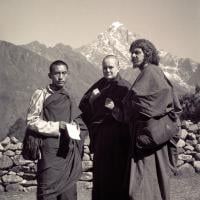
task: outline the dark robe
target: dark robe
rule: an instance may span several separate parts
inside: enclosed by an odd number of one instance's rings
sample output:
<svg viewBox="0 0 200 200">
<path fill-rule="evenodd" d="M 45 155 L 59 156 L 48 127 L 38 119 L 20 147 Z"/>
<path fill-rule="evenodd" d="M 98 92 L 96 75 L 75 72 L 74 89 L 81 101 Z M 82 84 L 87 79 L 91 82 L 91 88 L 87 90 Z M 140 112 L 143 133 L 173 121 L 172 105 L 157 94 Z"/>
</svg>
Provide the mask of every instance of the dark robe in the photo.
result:
<svg viewBox="0 0 200 200">
<path fill-rule="evenodd" d="M 130 86 L 128 82 L 124 80 L 118 75 L 115 79 L 109 81 L 104 78 L 101 79 L 92 86 L 86 93 L 83 97 L 81 101 L 79 106 L 83 113 L 83 119 L 87 126 L 88 126 L 90 138 L 90 148 L 94 155 L 93 178 L 93 185 L 92 200 L 107 200 L 116 199 L 114 200 L 122 199 L 124 200 L 122 189 L 124 178 L 128 157 L 129 146 L 130 138 L 128 126 L 125 124 L 117 121 L 112 115 L 112 111 L 105 107 L 105 101 L 107 97 L 113 100 L 116 106 L 121 106 L 121 102 L 123 98 L 127 93 Z M 92 103 L 89 100 L 92 91 L 97 88 L 98 88 L 100 92 L 100 96 L 95 99 Z"/>
<path fill-rule="evenodd" d="M 176 149 L 175 144 L 175 137 L 161 145 L 155 146 L 152 148 L 150 143 L 147 143 L 146 149 L 137 148 L 136 137 L 142 134 L 143 127 L 139 126 L 141 122 L 165 115 L 171 113 L 173 113 L 176 118 L 177 113 L 181 111 L 181 107 L 173 87 L 169 80 L 165 76 L 161 69 L 157 66 L 149 65 L 143 69 L 134 83 L 130 91 L 123 101 L 124 107 L 124 119 L 129 122 L 131 133 L 132 141 L 130 169 L 129 192 L 130 200 L 170 200 L 170 179 L 171 169 L 175 170 L 175 164 L 174 153 Z M 157 130 L 157 134 L 159 134 L 159 130 Z"/>
<path fill-rule="evenodd" d="M 68 199 L 73 200 L 77 199 L 76 189 L 75 185 L 79 178 L 81 173 L 81 158 L 84 136 L 86 134 L 87 130 L 85 126 L 80 117 L 81 112 L 78 108 L 65 90 L 61 90 L 55 92 L 50 96 L 46 99 L 43 105 L 43 114 L 44 120 L 49 121 L 64 121 L 69 123 L 73 120 L 77 122 L 81 129 L 81 140 L 79 141 L 71 139 L 64 134 L 61 130 L 61 134 L 60 138 L 54 137 L 44 137 L 43 141 L 43 145 L 41 149 L 41 158 L 38 162 L 38 193 L 37 195 L 39 200 L 56 200 L 58 196 L 63 194 L 67 192 L 71 194 L 71 196 L 68 195 Z"/>
</svg>

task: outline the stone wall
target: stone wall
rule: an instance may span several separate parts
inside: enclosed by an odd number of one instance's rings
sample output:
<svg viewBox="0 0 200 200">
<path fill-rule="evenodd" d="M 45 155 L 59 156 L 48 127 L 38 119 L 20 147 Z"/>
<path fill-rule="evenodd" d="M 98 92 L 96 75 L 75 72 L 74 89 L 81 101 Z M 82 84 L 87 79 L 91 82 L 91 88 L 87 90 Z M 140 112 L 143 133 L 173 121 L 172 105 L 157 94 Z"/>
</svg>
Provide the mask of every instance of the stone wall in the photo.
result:
<svg viewBox="0 0 200 200">
<path fill-rule="evenodd" d="M 7 137 L 2 141 L 0 143 L 0 192 L 6 191 L 10 192 L 11 191 L 36 191 L 37 185 L 36 176 L 37 166 L 36 162 L 26 160 L 25 161 L 21 155 L 22 144 L 19 140 L 14 137 Z M 84 152 L 82 164 L 83 172 L 78 184 L 80 188 L 87 189 L 92 189 L 92 156 L 90 153 L 88 145 L 89 145 L 89 138 L 87 137 L 84 144 Z"/>
<path fill-rule="evenodd" d="M 37 184 L 36 179 L 36 175 L 37 167 L 36 162 L 26 160 L 25 161 L 21 155 L 22 144 L 19 140 L 14 137 L 7 137 L 2 141 L 0 143 L 0 192 L 5 191 L 31 191 L 36 190 Z M 194 174 L 200 172 L 200 124 L 194 124 L 190 121 L 182 121 L 182 128 L 180 132 L 180 138 L 177 144 L 178 150 L 178 160 L 177 164 L 178 168 L 178 173 L 181 175 L 189 175 Z M 84 144 L 84 153 L 82 161 L 83 172 L 81 177 L 78 183 L 84 189 L 92 189 L 92 163 L 93 157 L 90 153 L 89 148 L 89 138 L 87 137 Z"/>
<path fill-rule="evenodd" d="M 182 124 L 182 128 L 180 134 L 179 133 L 180 138 L 177 144 L 178 150 L 178 160 L 177 164 L 178 168 L 178 173 L 181 175 L 191 175 L 195 173 L 199 173 L 200 171 L 200 122 L 197 124 L 195 124 L 190 121 L 183 121 Z"/>
</svg>

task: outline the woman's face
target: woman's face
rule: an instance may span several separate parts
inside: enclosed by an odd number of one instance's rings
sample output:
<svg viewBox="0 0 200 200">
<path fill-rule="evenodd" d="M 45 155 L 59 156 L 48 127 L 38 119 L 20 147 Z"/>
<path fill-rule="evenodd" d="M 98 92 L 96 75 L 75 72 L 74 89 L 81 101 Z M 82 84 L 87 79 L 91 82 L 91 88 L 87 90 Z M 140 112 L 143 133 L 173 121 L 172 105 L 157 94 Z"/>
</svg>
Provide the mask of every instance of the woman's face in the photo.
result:
<svg viewBox="0 0 200 200">
<path fill-rule="evenodd" d="M 136 48 L 132 50 L 131 53 L 131 60 L 133 64 L 133 68 L 138 68 L 142 67 L 145 63 L 144 64 L 145 56 L 145 55 L 142 49 L 140 48 Z"/>
</svg>

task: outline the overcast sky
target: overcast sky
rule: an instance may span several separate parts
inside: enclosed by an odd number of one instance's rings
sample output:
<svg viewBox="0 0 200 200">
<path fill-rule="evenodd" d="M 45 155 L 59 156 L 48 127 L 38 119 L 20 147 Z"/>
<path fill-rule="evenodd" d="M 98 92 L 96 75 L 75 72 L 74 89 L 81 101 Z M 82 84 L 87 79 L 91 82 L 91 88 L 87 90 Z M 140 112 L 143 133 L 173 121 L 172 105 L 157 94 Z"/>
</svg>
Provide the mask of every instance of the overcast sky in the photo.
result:
<svg viewBox="0 0 200 200">
<path fill-rule="evenodd" d="M 150 40 L 159 48 L 181 57 L 189 57 L 200 63 L 200 0 L 98 0 L 11 0 L 0 0 L 0 40 L 8 41 L 17 44 L 25 44 L 35 40 L 50 46 L 54 45 L 61 42 L 70 45 L 75 48 L 91 42 L 96 39 L 98 34 L 105 31 L 114 21 L 119 21 L 124 24 L 128 30 Z"/>
</svg>

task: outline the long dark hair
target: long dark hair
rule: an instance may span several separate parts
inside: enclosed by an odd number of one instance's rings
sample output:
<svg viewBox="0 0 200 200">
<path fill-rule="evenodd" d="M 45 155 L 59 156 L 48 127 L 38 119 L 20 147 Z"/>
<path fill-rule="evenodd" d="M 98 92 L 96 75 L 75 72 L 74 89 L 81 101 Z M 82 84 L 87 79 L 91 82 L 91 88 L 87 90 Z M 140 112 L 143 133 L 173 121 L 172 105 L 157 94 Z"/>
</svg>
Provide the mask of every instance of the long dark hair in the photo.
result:
<svg viewBox="0 0 200 200">
<path fill-rule="evenodd" d="M 156 48 L 149 40 L 143 39 L 140 39 L 136 40 L 131 44 L 130 49 L 131 54 L 135 48 L 141 48 L 143 51 L 145 55 L 145 59 L 144 57 L 146 63 L 154 64 L 155 65 L 159 65 L 159 59 L 160 61 L 158 54 L 158 52 Z"/>
</svg>

